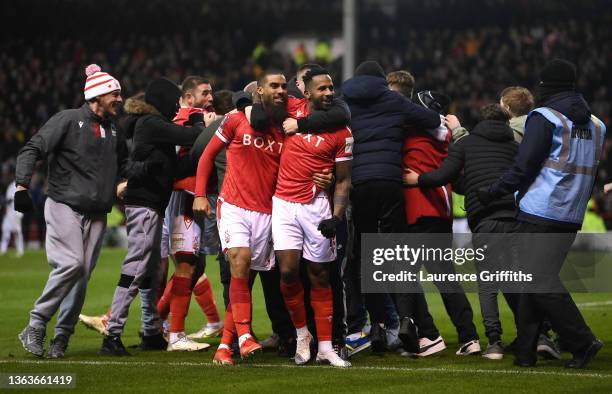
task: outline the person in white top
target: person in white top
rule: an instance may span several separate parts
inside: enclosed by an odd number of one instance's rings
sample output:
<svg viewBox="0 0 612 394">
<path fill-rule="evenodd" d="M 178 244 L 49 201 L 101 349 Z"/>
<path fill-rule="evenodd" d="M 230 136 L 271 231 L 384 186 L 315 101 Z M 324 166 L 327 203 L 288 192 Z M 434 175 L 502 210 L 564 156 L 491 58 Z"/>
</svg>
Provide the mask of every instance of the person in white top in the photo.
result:
<svg viewBox="0 0 612 394">
<path fill-rule="evenodd" d="M 6 192 L 6 206 L 2 224 L 2 237 L 0 245 L 0 255 L 4 255 L 7 251 L 12 234 L 14 234 L 14 241 L 17 257 L 21 257 L 24 252 L 24 243 L 22 231 L 22 223 L 23 213 L 14 210 L 14 196 L 16 189 L 16 185 L 14 181 L 8 185 Z"/>
</svg>

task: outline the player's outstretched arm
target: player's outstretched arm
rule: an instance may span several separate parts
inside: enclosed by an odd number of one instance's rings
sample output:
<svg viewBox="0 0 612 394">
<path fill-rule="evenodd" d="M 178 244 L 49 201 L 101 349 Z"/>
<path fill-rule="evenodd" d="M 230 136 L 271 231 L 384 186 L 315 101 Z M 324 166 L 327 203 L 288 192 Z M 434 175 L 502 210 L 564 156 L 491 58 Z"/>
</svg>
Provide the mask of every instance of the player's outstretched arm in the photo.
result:
<svg viewBox="0 0 612 394">
<path fill-rule="evenodd" d="M 333 105 L 327 110 L 317 110 L 305 117 L 297 120 L 298 131 L 303 132 L 323 132 L 344 127 L 348 125 L 351 119 L 350 109 L 344 100 L 340 98 L 335 98 L 333 101 Z"/>
</svg>

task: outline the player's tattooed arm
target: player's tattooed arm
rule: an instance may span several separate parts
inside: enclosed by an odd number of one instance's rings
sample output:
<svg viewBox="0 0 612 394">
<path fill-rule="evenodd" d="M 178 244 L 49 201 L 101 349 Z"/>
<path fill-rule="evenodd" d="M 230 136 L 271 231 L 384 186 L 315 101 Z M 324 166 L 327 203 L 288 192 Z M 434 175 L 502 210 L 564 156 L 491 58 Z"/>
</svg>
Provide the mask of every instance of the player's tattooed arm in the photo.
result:
<svg viewBox="0 0 612 394">
<path fill-rule="evenodd" d="M 333 203 L 333 215 L 339 218 L 342 218 L 345 212 L 349 199 L 349 195 L 351 184 L 351 172 L 352 160 L 348 160 L 344 161 L 336 162 L 335 173 L 336 171 L 336 179 Z"/>
</svg>

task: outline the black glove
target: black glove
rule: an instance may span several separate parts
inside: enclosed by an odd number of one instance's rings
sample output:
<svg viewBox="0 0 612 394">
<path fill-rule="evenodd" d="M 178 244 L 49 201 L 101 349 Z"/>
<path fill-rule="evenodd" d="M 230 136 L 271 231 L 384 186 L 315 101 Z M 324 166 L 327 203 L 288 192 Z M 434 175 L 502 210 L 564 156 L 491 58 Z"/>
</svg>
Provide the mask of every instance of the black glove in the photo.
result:
<svg viewBox="0 0 612 394">
<path fill-rule="evenodd" d="M 492 197 L 490 193 L 489 192 L 489 188 L 487 187 L 480 187 L 477 192 L 477 195 L 478 199 L 481 203 L 482 204 L 486 206 L 487 205 L 492 201 Z"/>
<path fill-rule="evenodd" d="M 204 114 L 201 112 L 195 112 L 191 114 L 190 115 L 188 119 L 183 125 L 186 126 L 192 126 L 197 124 L 198 123 L 204 123 Z"/>
<path fill-rule="evenodd" d="M 27 190 L 21 190 L 15 192 L 14 199 L 14 204 L 15 210 L 24 213 L 31 211 L 33 207 L 33 203 L 31 198 Z"/>
<path fill-rule="evenodd" d="M 154 160 L 156 161 L 150 161 L 145 162 L 145 171 L 146 175 L 150 176 L 155 175 L 162 171 L 163 169 L 163 162 L 159 160 Z"/>
<path fill-rule="evenodd" d="M 327 238 L 331 238 L 335 236 L 337 227 L 341 221 L 337 216 L 332 216 L 332 218 L 321 221 L 318 226 L 318 230 L 322 233 L 323 236 Z"/>
</svg>

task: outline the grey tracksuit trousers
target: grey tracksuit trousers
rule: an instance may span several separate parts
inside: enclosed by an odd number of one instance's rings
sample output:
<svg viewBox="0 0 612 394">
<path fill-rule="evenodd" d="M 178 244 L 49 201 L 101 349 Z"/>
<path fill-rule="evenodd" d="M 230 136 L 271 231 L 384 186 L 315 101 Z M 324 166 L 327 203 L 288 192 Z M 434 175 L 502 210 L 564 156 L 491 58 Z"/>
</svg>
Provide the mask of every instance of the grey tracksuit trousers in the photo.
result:
<svg viewBox="0 0 612 394">
<path fill-rule="evenodd" d="M 47 229 L 46 238 L 46 250 L 48 261 L 52 269 L 42 294 L 35 303 L 30 315 L 30 326 L 43 329 L 59 308 L 59 314 L 55 330 L 55 335 L 62 334 L 69 337 L 73 332 L 86 295 L 87 284 L 99 256 L 106 224 L 106 214 L 100 214 L 90 215 L 77 212 L 65 204 L 47 198 L 44 211 Z"/>
<path fill-rule="evenodd" d="M 151 208 L 134 206 L 126 206 L 125 212 L 128 237 L 128 252 L 122 267 L 120 279 L 114 295 L 111 310 L 111 315 L 107 329 L 110 335 L 121 335 L 127 320 L 130 306 L 140 288 L 143 307 L 143 328 L 145 336 L 156 335 L 161 331 L 161 320 L 156 310 L 155 293 L 159 279 L 159 274 L 161 250 L 160 251 L 163 215 Z"/>
</svg>

